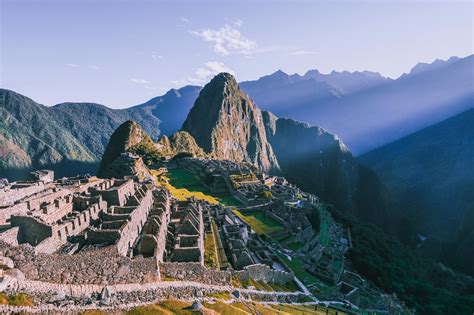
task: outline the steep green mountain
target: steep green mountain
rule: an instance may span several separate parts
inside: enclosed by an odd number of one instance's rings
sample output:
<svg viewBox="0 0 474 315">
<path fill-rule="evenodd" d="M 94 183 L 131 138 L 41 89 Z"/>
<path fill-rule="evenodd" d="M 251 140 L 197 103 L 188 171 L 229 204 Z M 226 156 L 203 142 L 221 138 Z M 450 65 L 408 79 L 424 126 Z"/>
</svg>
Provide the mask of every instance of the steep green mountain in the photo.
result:
<svg viewBox="0 0 474 315">
<path fill-rule="evenodd" d="M 0 89 L 0 154 L 2 158 L 0 162 L 0 177 L 7 176 L 14 179 L 21 178 L 32 169 L 44 167 L 52 168 L 60 174 L 64 174 L 64 167 L 67 166 L 71 172 L 80 171 L 89 171 L 95 159 L 94 154 L 84 145 L 74 137 L 68 129 L 63 128 L 46 107 L 36 103 L 30 99 L 12 91 Z"/>
<path fill-rule="evenodd" d="M 470 242 L 473 238 L 474 224 L 473 214 L 474 198 L 474 108 L 458 115 L 375 150 L 361 157 L 360 161 L 374 170 L 391 191 L 399 204 L 399 209 L 405 209 L 400 215 L 405 216 L 414 229 L 420 236 L 412 240 L 419 250 L 437 259 L 448 262 L 474 275 L 473 264 L 474 252 Z"/>
<path fill-rule="evenodd" d="M 222 159 L 227 159 L 239 162 L 244 161 L 251 163 L 263 170 L 268 172 L 280 170 L 271 146 L 267 140 L 261 112 L 249 97 L 241 91 L 234 77 L 227 73 L 222 73 L 215 76 L 201 91 L 193 107 L 189 113 L 183 125 L 182 130 L 189 132 L 195 139 L 198 145 L 213 158 Z"/>
<path fill-rule="evenodd" d="M 92 103 L 63 103 L 47 108 L 51 114 L 59 124 L 69 131 L 85 146 L 92 152 L 97 159 L 100 159 L 112 133 L 119 125 L 128 120 L 134 120 L 142 126 L 153 139 L 158 139 L 160 132 L 160 120 L 151 113 L 149 109 L 145 108 L 133 108 L 121 110 L 111 109 L 103 105 Z"/>
<path fill-rule="evenodd" d="M 305 190 L 316 194 L 326 201 L 341 209 L 352 212 L 365 219 L 382 225 L 386 224 L 386 215 L 385 211 L 387 207 L 385 188 L 371 171 L 359 165 L 348 149 L 338 137 L 317 126 L 313 126 L 290 119 L 279 118 L 269 112 L 263 112 L 263 118 L 266 128 L 267 137 L 276 155 L 282 171 L 285 177 Z"/>
</svg>

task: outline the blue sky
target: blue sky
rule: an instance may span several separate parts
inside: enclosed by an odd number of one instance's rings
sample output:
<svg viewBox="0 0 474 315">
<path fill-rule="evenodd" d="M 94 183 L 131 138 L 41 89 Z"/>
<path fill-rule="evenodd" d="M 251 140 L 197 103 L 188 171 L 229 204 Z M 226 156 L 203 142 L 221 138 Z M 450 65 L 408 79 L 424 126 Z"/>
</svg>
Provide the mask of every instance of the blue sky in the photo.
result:
<svg viewBox="0 0 474 315">
<path fill-rule="evenodd" d="M 407 71 L 419 61 L 430 62 L 437 58 L 446 59 L 454 55 L 463 57 L 473 53 L 473 2 L 343 1 L 141 1 L 76 0 L 48 1 L 1 0 L 1 22 L 0 87 L 17 91 L 45 105 L 69 101 L 97 102 L 114 108 L 121 108 L 139 104 L 170 89 L 188 84 L 204 85 L 216 72 L 227 71 L 236 75 L 238 81 L 254 79 L 281 69 L 289 73 L 303 73 L 310 69 L 317 69 L 325 73 L 335 70 L 372 70 L 394 78 Z"/>
</svg>

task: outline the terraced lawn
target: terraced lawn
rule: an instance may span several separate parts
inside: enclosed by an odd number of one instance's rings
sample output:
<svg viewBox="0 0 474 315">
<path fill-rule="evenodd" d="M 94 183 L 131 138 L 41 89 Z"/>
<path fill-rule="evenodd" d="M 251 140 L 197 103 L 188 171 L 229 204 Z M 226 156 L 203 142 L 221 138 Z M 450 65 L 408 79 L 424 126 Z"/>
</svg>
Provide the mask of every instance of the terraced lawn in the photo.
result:
<svg viewBox="0 0 474 315">
<path fill-rule="evenodd" d="M 284 228 L 281 224 L 272 218 L 266 216 L 263 212 L 259 211 L 245 212 L 241 212 L 236 209 L 232 210 L 238 217 L 251 226 L 254 231 L 258 234 L 270 234 L 282 231 Z"/>
</svg>

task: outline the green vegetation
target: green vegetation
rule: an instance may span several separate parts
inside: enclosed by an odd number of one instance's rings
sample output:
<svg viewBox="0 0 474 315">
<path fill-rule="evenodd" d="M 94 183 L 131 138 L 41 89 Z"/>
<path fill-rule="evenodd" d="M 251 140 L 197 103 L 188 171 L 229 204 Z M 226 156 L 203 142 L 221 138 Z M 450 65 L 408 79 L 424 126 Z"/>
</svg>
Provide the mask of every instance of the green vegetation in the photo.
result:
<svg viewBox="0 0 474 315">
<path fill-rule="evenodd" d="M 420 314 L 471 314 L 474 309 L 474 279 L 457 273 L 431 261 L 425 259 L 383 232 L 380 228 L 359 220 L 347 213 L 328 207 L 335 219 L 351 229 L 353 247 L 349 253 L 349 257 L 357 271 L 373 282 L 377 286 L 389 293 L 394 293 L 406 303 L 408 307 L 415 308 Z"/>
<path fill-rule="evenodd" d="M 9 305 L 18 306 L 34 306 L 34 303 L 31 297 L 24 293 L 18 293 L 12 295 L 8 297 L 8 303 Z M 4 293 L 3 292 L 1 298 L 4 302 L 6 297 Z"/>
<path fill-rule="evenodd" d="M 215 239 L 213 231 L 208 233 L 205 233 L 204 242 L 204 262 L 205 266 L 210 268 L 214 268 L 214 269 L 219 267 L 218 262 Z"/>
<path fill-rule="evenodd" d="M 252 211 L 242 212 L 235 209 L 232 211 L 240 218 L 247 223 L 254 229 L 256 233 L 269 235 L 283 230 L 285 228 L 281 224 L 272 218 L 267 216 L 264 212 L 260 211 Z"/>
<path fill-rule="evenodd" d="M 158 314 L 169 315 L 173 314 L 184 315 L 207 314 L 226 315 L 244 315 L 251 314 L 272 315 L 276 314 L 287 315 L 297 315 L 326 314 L 335 315 L 337 311 L 320 306 L 314 305 L 272 304 L 268 305 L 255 302 L 236 302 L 228 303 L 218 300 L 214 302 L 202 302 L 203 307 L 202 311 L 192 311 L 191 308 L 192 303 L 183 301 L 171 300 L 167 300 L 162 302 L 150 305 L 135 308 L 125 313 L 128 315 L 141 315 Z M 213 294 L 217 298 L 226 300 L 229 296 L 228 293 L 221 296 L 221 293 Z M 339 310 L 337 313 L 343 315 Z"/>
<path fill-rule="evenodd" d="M 219 235 L 217 226 L 214 219 L 212 217 L 211 222 L 211 227 L 213 231 L 217 247 L 217 255 L 219 267 L 222 269 L 226 269 L 228 266 L 228 262 L 226 254 L 221 240 Z"/>
<path fill-rule="evenodd" d="M 293 257 L 292 256 L 291 260 L 285 255 L 278 253 L 277 252 L 278 257 L 293 271 L 296 277 L 302 281 L 305 285 L 309 285 L 318 282 L 318 279 L 314 276 L 306 271 L 303 267 L 303 265 L 302 261 L 297 258 Z"/>
<path fill-rule="evenodd" d="M 231 296 L 229 292 L 217 292 L 219 293 L 214 293 L 208 294 L 205 296 L 218 299 L 229 300 L 231 299 Z"/>
<path fill-rule="evenodd" d="M 162 155 L 156 147 L 155 143 L 145 134 L 144 140 L 139 143 L 129 148 L 128 151 L 137 155 L 141 156 L 144 162 L 147 166 L 151 167 L 158 164 L 162 157 Z"/>
<path fill-rule="evenodd" d="M 286 247 L 291 250 L 295 251 L 302 248 L 304 245 L 303 243 L 299 242 L 292 242 L 294 243 L 289 243 Z"/>
<path fill-rule="evenodd" d="M 317 233 L 321 230 L 321 210 L 318 208 L 320 207 L 312 207 L 312 211 L 308 214 L 307 213 L 307 217 L 314 231 Z"/>
<path fill-rule="evenodd" d="M 264 190 L 260 192 L 259 197 L 265 199 L 269 199 L 273 198 L 273 195 L 271 191 Z"/>
</svg>

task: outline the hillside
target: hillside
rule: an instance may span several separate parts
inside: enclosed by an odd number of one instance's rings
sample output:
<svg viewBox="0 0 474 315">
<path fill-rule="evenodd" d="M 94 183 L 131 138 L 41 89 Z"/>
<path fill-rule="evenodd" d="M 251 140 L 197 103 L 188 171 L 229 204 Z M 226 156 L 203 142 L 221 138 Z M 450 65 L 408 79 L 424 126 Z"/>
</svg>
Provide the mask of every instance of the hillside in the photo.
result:
<svg viewBox="0 0 474 315">
<path fill-rule="evenodd" d="M 443 259 L 442 244 L 454 242 L 455 250 L 459 259 L 474 256 L 474 252 L 465 245 L 467 240 L 472 238 L 474 223 L 471 212 L 474 205 L 474 146 L 474 108 L 451 118 L 368 153 L 360 158 L 360 161 L 374 170 L 391 191 L 402 209 L 407 209 L 401 214 L 409 218 L 417 233 L 428 238 L 420 245 L 420 249 L 439 259 Z M 453 258 L 448 261 L 455 260 L 451 251 L 445 255 Z M 473 273 L 472 268 L 464 270 Z"/>
<path fill-rule="evenodd" d="M 63 128 L 46 107 L 36 103 L 30 99 L 14 92 L 8 90 L 0 89 L 0 157 L 0 177 L 21 178 L 32 169 L 47 167 L 56 170 L 59 175 L 66 173 L 66 166 L 70 172 L 87 172 L 94 169 L 95 158 L 93 153 L 82 143 L 75 138 L 68 129 Z"/>
<path fill-rule="evenodd" d="M 278 118 L 270 112 L 263 112 L 263 116 L 268 138 L 276 155 L 282 171 L 285 177 L 305 190 L 316 194 L 326 202 L 333 204 L 337 207 L 357 214 L 358 216 L 386 227 L 386 212 L 387 204 L 384 186 L 370 170 L 360 166 L 343 142 L 336 136 L 319 127 L 306 124 L 288 118 Z"/>
</svg>

